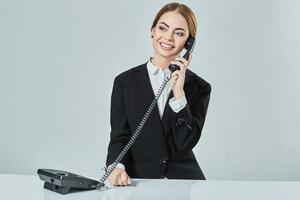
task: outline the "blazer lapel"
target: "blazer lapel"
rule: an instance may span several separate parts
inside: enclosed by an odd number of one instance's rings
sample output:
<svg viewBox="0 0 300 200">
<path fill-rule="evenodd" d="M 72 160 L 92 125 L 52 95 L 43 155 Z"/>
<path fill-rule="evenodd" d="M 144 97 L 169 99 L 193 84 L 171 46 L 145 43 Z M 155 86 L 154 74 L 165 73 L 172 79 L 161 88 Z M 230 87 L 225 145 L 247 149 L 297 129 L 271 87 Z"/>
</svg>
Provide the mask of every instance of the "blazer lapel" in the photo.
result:
<svg viewBox="0 0 300 200">
<path fill-rule="evenodd" d="M 168 102 L 169 102 L 170 99 L 174 97 L 172 89 L 168 97 L 168 99 L 165 106 L 163 114 L 161 121 L 164 131 L 164 133 L 165 137 L 166 137 L 168 133 L 171 128 L 171 112 L 173 112 L 171 107 L 170 107 Z"/>
<path fill-rule="evenodd" d="M 137 95 L 140 95 L 134 98 L 136 98 L 140 101 L 142 101 L 142 104 L 146 106 L 145 108 L 144 108 L 146 112 L 147 106 L 149 106 L 152 100 L 153 100 L 155 96 L 154 95 L 150 81 L 150 80 L 147 69 L 146 64 L 145 64 L 135 69 L 135 70 L 140 73 L 135 77 L 135 86 L 137 91 Z M 149 105 L 147 105 L 148 103 Z"/>
</svg>

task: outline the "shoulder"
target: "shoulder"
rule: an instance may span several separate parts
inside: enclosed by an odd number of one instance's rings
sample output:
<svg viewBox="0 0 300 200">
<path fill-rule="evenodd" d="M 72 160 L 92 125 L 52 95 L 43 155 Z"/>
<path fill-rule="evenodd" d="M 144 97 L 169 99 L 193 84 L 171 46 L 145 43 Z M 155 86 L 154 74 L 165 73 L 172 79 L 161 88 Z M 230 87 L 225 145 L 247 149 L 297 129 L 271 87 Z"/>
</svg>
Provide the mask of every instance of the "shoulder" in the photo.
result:
<svg viewBox="0 0 300 200">
<path fill-rule="evenodd" d="M 211 92 L 211 86 L 209 82 L 205 80 L 201 77 L 199 76 L 195 73 L 188 69 L 187 69 L 186 73 L 186 77 L 188 81 L 189 85 L 197 90 L 201 90 L 207 92 Z"/>
<path fill-rule="evenodd" d="M 115 80 L 113 81 L 118 82 L 125 82 L 129 81 L 137 75 L 137 73 L 141 72 L 145 70 L 146 70 L 147 64 L 148 63 L 144 63 L 144 64 L 139 65 L 132 68 L 123 72 L 116 76 Z"/>
</svg>

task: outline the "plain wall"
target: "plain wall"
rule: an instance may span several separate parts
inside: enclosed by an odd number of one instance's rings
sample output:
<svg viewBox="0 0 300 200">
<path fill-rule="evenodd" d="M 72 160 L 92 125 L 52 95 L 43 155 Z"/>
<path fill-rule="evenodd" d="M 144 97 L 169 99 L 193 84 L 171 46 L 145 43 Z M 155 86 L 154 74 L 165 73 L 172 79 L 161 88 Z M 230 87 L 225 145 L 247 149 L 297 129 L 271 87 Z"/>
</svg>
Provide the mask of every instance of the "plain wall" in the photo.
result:
<svg viewBox="0 0 300 200">
<path fill-rule="evenodd" d="M 155 14 L 167 1 L 143 1 L 55 0 L 49 1 L 27 0 L 0 0 L 0 173 L 35 174 L 38 168 L 48 168 L 61 169 L 88 176 L 99 177 L 104 173 L 101 169 L 105 164 L 110 128 L 110 99 L 114 77 L 123 71 L 146 62 L 153 52 L 150 35 L 150 27 Z M 299 69 L 300 57 L 300 1 L 294 0 L 201 0 L 197 1 L 181 1 L 193 9 L 199 20 L 197 42 L 190 69 L 212 84 L 211 100 L 202 136 L 194 151 L 200 165 L 208 179 L 249 180 L 300 180 L 300 157 L 299 136 L 300 124 L 299 114 L 300 90 Z"/>
</svg>

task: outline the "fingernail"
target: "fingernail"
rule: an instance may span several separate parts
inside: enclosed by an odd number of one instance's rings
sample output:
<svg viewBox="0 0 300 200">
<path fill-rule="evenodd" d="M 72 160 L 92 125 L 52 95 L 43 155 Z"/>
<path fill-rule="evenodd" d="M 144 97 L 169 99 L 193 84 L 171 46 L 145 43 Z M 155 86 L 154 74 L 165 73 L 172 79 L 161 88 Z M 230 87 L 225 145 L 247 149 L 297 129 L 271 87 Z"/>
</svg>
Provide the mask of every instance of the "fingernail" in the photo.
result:
<svg viewBox="0 0 300 200">
<path fill-rule="evenodd" d="M 131 180 L 128 180 L 128 184 L 131 184 Z"/>
</svg>

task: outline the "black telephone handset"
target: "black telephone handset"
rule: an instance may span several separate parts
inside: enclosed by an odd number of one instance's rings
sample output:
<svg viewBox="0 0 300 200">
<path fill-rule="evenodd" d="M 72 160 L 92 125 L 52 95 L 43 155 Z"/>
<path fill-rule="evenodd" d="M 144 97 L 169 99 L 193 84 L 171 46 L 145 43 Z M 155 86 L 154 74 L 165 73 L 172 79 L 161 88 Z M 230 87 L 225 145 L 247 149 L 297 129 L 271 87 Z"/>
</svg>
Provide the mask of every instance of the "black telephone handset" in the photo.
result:
<svg viewBox="0 0 300 200">
<path fill-rule="evenodd" d="M 187 61 L 189 58 L 190 52 L 191 54 L 193 50 L 195 45 L 195 38 L 191 36 L 190 35 L 185 44 L 185 47 L 183 47 L 187 50 L 186 52 L 183 56 L 183 59 L 184 57 Z M 177 70 L 180 70 L 180 67 L 178 65 L 174 64 L 170 64 L 169 67 L 169 68 L 172 73 Z"/>
</svg>

